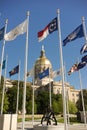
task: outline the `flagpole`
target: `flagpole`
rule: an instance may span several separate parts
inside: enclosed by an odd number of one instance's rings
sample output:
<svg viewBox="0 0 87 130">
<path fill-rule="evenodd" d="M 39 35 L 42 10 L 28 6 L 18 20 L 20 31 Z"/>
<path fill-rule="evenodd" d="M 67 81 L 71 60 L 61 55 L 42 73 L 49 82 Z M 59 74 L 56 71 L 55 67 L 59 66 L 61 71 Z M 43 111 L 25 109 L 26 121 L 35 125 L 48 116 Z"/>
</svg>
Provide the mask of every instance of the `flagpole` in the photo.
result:
<svg viewBox="0 0 87 130">
<path fill-rule="evenodd" d="M 85 19 L 83 15 L 82 19 L 82 23 L 83 27 L 84 37 L 87 45 L 87 37 L 86 32 Z"/>
<path fill-rule="evenodd" d="M 51 88 L 50 75 L 50 67 L 49 69 L 49 93 L 50 105 L 50 109 L 52 107 L 52 103 L 51 96 Z"/>
<path fill-rule="evenodd" d="M 1 60 L 0 73 L 0 82 L 1 84 L 1 80 L 2 70 L 2 66 L 4 55 L 5 43 L 5 38 L 3 41 L 2 53 Z M 8 19 L 6 19 L 5 26 L 4 36 L 6 33 L 8 21 Z"/>
<path fill-rule="evenodd" d="M 18 109 L 19 97 L 19 87 L 20 75 L 20 60 L 19 62 L 19 70 L 18 77 L 18 81 L 17 94 L 17 99 L 16 110 L 16 114 L 18 114 Z"/>
<path fill-rule="evenodd" d="M 25 56 L 25 67 L 24 80 L 24 86 L 23 99 L 23 109 L 22 116 L 23 114 L 22 123 L 22 130 L 24 130 L 25 124 L 25 117 L 26 103 L 26 78 L 27 80 L 26 76 L 27 72 L 27 68 L 28 54 L 28 22 L 27 24 L 27 28 L 26 39 L 26 43 Z M 29 23 L 29 18 L 30 12 L 28 10 L 27 15 L 27 20 Z"/>
<path fill-rule="evenodd" d="M 34 86 L 35 78 L 34 80 L 35 76 L 35 67 L 34 65 L 33 76 L 33 87 L 32 100 L 32 124 L 34 127 Z"/>
<path fill-rule="evenodd" d="M 1 116 L 3 114 L 3 110 L 4 102 L 4 96 L 6 84 L 6 76 L 7 64 L 7 59 L 8 57 L 6 55 L 6 64 L 4 74 L 4 80 L 3 89 L 2 96 L 1 109 Z"/>
<path fill-rule="evenodd" d="M 82 83 L 80 70 L 78 70 L 79 77 L 80 83 L 81 94 L 82 100 L 82 104 L 83 110 L 84 122 L 86 126 L 86 115 L 84 102 L 83 92 L 82 87 Z"/>
<path fill-rule="evenodd" d="M 67 116 L 68 114 L 67 119 L 67 123 L 70 124 L 69 115 L 70 117 L 69 110 L 69 98 L 68 89 L 66 92 L 66 103 L 67 109 L 66 107 L 67 111 Z"/>
<path fill-rule="evenodd" d="M 33 87 L 32 100 L 32 124 L 34 127 L 34 78 L 33 80 Z"/>
<path fill-rule="evenodd" d="M 67 117 L 67 124 L 70 124 L 69 115 L 69 96 L 67 88 L 65 92 L 66 94 L 66 112 L 68 116 Z M 64 72 L 65 82 L 67 82 L 66 72 L 66 68 L 64 64 L 64 70 L 65 74 Z M 66 86 L 65 87 L 66 89 Z"/>
<path fill-rule="evenodd" d="M 60 61 L 61 65 L 62 79 L 62 89 L 63 103 L 63 109 L 64 123 L 64 129 L 67 130 L 67 125 L 66 112 L 66 98 L 65 93 L 65 89 L 64 85 L 65 87 L 64 82 L 64 73 L 63 60 L 62 46 L 61 34 L 60 23 L 60 11 L 58 8 L 57 12 L 58 16 L 58 34 L 59 38 L 60 50 Z"/>
</svg>

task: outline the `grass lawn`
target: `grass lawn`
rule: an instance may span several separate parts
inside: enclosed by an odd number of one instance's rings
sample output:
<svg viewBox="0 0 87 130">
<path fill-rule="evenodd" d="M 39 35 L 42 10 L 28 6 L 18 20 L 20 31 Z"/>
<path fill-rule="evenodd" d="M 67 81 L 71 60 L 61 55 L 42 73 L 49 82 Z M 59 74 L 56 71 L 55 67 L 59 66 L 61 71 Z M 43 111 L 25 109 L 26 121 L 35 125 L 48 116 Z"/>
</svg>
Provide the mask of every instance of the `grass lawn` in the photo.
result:
<svg viewBox="0 0 87 130">
<path fill-rule="evenodd" d="M 70 124 L 76 123 L 80 123 L 82 122 L 78 121 L 76 117 L 71 117 L 69 118 Z M 56 118 L 58 123 L 64 123 L 64 118 L 62 117 L 58 117 Z M 27 117 L 26 116 L 25 121 L 31 121 L 33 119 L 28 117 Z M 22 122 L 22 118 L 18 118 L 18 122 Z M 41 120 L 41 118 L 36 118 L 33 120 Z"/>
</svg>

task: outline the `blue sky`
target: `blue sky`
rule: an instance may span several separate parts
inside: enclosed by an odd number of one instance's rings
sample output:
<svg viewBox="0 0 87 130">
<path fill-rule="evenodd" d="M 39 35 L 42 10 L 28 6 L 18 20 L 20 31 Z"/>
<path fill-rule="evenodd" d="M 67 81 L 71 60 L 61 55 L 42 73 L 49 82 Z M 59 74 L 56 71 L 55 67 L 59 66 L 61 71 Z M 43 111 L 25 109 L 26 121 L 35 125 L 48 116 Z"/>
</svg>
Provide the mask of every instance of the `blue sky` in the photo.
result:
<svg viewBox="0 0 87 130">
<path fill-rule="evenodd" d="M 37 33 L 38 32 L 42 30 L 51 20 L 57 16 L 57 9 L 60 9 L 60 14 L 61 34 L 62 40 L 78 26 L 82 23 L 82 16 L 84 16 L 86 25 L 87 27 L 87 1 L 85 0 L 6 0 L 1 0 L 0 3 L 0 28 L 4 27 L 5 21 L 7 18 L 8 20 L 7 32 L 14 28 L 26 19 L 26 12 L 30 10 L 29 25 L 29 37 L 28 58 L 28 70 L 30 70 L 33 66 L 36 60 L 40 55 L 40 53 L 42 45 L 44 45 L 44 46 L 46 53 L 47 58 L 51 61 L 53 68 L 53 70 L 60 68 L 60 60 L 58 31 L 56 31 L 51 34 L 45 39 L 41 42 L 38 42 Z M 7 54 L 8 56 L 7 73 L 6 77 L 9 78 L 9 71 L 12 70 L 18 63 L 20 59 L 21 62 L 21 70 L 20 74 L 21 76 L 21 80 L 23 79 L 24 71 L 25 50 L 26 39 L 26 35 L 25 34 L 17 37 L 14 41 L 6 42 L 4 57 L 4 60 Z M 62 48 L 63 50 L 63 55 L 64 61 L 66 68 L 66 72 L 68 72 L 71 67 L 78 59 L 80 60 L 83 55 L 80 54 L 80 50 L 83 45 L 85 42 L 84 37 L 82 38 L 74 40 L 76 41 L 69 42 L 66 46 Z M 80 85 L 79 81 L 78 72 L 74 72 L 71 76 L 66 75 L 67 82 L 68 82 L 73 86 L 78 89 Z M 85 67 L 79 72 L 81 72 L 83 88 L 87 88 L 87 67 Z M 1 57 L 3 41 L 0 41 L 0 57 Z M 13 76 L 12 75 L 11 79 L 17 79 L 18 75 L 17 74 Z M 58 81 L 62 78 L 58 77 L 54 80 Z M 28 78 L 28 81 L 30 81 L 30 78 Z M 4 74 L 4 70 L 3 73 L 1 74 Z"/>
</svg>

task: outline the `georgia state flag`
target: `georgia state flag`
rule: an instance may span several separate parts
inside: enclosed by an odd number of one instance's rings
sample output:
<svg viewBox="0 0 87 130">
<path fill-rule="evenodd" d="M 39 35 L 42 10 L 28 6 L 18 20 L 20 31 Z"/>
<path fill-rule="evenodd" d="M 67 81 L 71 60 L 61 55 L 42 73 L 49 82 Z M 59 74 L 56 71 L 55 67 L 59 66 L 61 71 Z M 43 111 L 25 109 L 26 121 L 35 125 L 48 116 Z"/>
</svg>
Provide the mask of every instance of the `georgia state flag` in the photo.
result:
<svg viewBox="0 0 87 130">
<path fill-rule="evenodd" d="M 72 41 L 78 38 L 80 38 L 84 36 L 83 27 L 82 23 L 81 25 L 80 25 L 71 33 L 63 40 L 63 45 L 64 47 L 67 43 Z"/>
</svg>

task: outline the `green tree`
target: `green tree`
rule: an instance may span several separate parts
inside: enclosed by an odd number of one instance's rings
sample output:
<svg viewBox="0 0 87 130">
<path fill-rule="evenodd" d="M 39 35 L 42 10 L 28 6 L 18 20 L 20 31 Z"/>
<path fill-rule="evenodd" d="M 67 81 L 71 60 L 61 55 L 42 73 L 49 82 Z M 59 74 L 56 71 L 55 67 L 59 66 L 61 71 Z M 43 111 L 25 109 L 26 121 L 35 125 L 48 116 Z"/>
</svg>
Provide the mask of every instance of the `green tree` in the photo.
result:
<svg viewBox="0 0 87 130">
<path fill-rule="evenodd" d="M 53 101 L 53 103 L 52 107 L 55 114 L 58 114 L 59 113 L 58 108 L 59 107 L 57 102 L 55 101 Z"/>
<path fill-rule="evenodd" d="M 77 113 L 77 109 L 76 104 L 70 101 L 69 100 L 68 106 L 70 115 L 71 114 L 76 114 Z"/>
<path fill-rule="evenodd" d="M 37 114 L 41 114 L 45 112 L 49 105 L 49 93 L 44 91 L 40 91 L 36 97 L 37 110 Z"/>
<path fill-rule="evenodd" d="M 78 111 L 83 111 L 82 100 L 82 96 L 80 91 L 79 98 L 76 104 L 78 109 Z M 87 112 L 87 90 L 85 89 L 81 90 L 83 91 L 83 96 L 85 109 Z"/>
<path fill-rule="evenodd" d="M 53 94 L 53 106 L 52 104 L 54 112 L 57 114 L 61 113 L 62 115 L 63 111 L 63 106 L 62 95 L 60 94 L 55 94 L 57 95 Z"/>
<path fill-rule="evenodd" d="M 1 75 L 1 79 L 0 88 L 2 88 L 3 87 L 4 79 L 3 75 L 2 77 Z"/>
<path fill-rule="evenodd" d="M 3 112 L 4 114 L 8 113 L 9 104 L 7 94 L 4 95 L 4 99 Z"/>
<path fill-rule="evenodd" d="M 8 112 L 11 113 L 15 113 L 16 112 L 16 108 L 17 94 L 17 87 L 13 86 L 12 88 L 8 88 L 7 93 L 9 103 L 9 107 Z"/>
<path fill-rule="evenodd" d="M 8 112 L 11 113 L 15 113 L 16 111 L 17 97 L 17 81 L 12 84 L 16 85 L 11 88 L 8 88 L 7 93 L 9 103 L 9 107 Z M 27 113 L 31 113 L 32 108 L 30 102 L 32 99 L 32 90 L 31 86 L 28 86 L 27 84 L 26 89 L 26 111 Z M 18 110 L 22 112 L 23 97 L 23 82 L 20 82 L 19 87 L 19 97 Z"/>
<path fill-rule="evenodd" d="M 6 90 L 4 94 L 4 99 L 3 104 L 4 102 L 3 107 L 3 113 L 7 113 L 8 111 L 8 109 L 9 105 L 8 107 L 9 103 L 8 98 L 6 92 Z M 0 106 L 1 106 L 2 101 L 2 97 L 3 85 L 4 78 L 2 76 L 1 80 L 0 93 Z M 1 111 L 1 107 L 0 107 L 0 111 Z"/>
<path fill-rule="evenodd" d="M 38 114 L 42 114 L 42 113 L 46 112 L 46 110 L 49 106 L 49 101 L 50 103 L 49 96 L 49 92 L 45 91 L 42 91 L 38 92 L 38 93 L 36 97 L 37 111 Z M 63 108 L 62 95 L 60 94 L 56 94 L 56 95 L 52 93 L 52 107 L 55 114 L 62 113 L 63 113 Z"/>
<path fill-rule="evenodd" d="M 8 111 L 9 104 L 7 95 L 5 93 L 4 96 L 4 100 L 3 109 L 3 113 L 7 113 Z M 1 107 L 2 97 L 2 93 L 1 95 L 2 92 L 0 90 L 0 105 Z M 1 112 L 1 108 L 0 106 L 0 110 Z"/>
<path fill-rule="evenodd" d="M 19 86 L 19 100 L 18 109 L 21 113 L 22 112 L 22 108 L 23 100 L 23 88 L 21 83 L 21 87 L 19 84 L 20 88 Z"/>
<path fill-rule="evenodd" d="M 27 105 L 26 110 L 27 114 L 32 114 L 32 100 L 31 99 L 28 103 L 27 101 L 26 107 Z M 37 106 L 35 102 L 34 103 L 34 114 L 38 113 L 37 112 Z"/>
<path fill-rule="evenodd" d="M 32 112 L 32 88 L 29 86 L 27 86 L 26 91 L 26 113 L 31 114 Z"/>
</svg>

